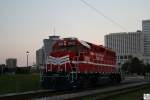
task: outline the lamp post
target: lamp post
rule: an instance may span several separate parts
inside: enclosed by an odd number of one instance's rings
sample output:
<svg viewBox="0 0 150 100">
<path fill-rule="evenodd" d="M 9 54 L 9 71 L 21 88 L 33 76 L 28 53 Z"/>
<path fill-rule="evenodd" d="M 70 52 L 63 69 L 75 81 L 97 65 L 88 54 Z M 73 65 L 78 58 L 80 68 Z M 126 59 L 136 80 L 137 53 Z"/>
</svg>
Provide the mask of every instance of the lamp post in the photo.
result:
<svg viewBox="0 0 150 100">
<path fill-rule="evenodd" d="M 28 66 L 28 59 L 29 51 L 26 52 L 27 58 L 27 68 Z"/>
</svg>

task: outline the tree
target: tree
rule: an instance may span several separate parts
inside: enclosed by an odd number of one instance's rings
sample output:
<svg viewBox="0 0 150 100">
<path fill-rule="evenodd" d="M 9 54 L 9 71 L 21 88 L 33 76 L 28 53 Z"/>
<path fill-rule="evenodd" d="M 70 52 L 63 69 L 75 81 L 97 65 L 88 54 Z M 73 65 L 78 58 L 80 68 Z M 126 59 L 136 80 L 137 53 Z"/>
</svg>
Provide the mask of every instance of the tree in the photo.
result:
<svg viewBox="0 0 150 100">
<path fill-rule="evenodd" d="M 146 70 L 145 71 L 145 66 L 143 62 L 138 59 L 137 57 L 133 57 L 133 59 L 132 57 L 130 61 L 129 61 L 124 64 L 123 63 L 122 70 L 132 73 L 143 74 L 144 74 Z"/>
<path fill-rule="evenodd" d="M 128 62 L 124 63 L 121 68 L 123 71 L 128 72 L 129 72 L 130 64 L 129 60 Z"/>
<path fill-rule="evenodd" d="M 150 73 L 150 64 L 146 64 L 145 67 L 145 72 L 146 72 Z"/>
</svg>

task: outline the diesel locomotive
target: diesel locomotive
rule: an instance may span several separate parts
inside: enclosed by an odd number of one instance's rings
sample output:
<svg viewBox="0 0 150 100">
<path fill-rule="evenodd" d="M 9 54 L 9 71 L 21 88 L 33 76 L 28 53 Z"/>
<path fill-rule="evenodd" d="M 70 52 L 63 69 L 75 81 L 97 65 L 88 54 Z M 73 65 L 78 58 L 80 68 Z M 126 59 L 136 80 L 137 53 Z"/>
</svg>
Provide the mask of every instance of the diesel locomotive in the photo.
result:
<svg viewBox="0 0 150 100">
<path fill-rule="evenodd" d="M 78 88 L 83 87 L 83 88 L 91 86 L 95 86 L 101 84 L 105 84 L 105 82 L 114 83 L 119 83 L 121 80 L 121 76 L 116 66 L 116 53 L 112 50 L 101 45 L 97 45 L 84 41 L 80 40 L 76 38 L 63 38 L 65 39 L 58 40 L 53 46 L 52 51 L 48 56 L 46 60 L 45 68 L 42 77 L 42 86 L 49 89 L 59 89 Z"/>
</svg>

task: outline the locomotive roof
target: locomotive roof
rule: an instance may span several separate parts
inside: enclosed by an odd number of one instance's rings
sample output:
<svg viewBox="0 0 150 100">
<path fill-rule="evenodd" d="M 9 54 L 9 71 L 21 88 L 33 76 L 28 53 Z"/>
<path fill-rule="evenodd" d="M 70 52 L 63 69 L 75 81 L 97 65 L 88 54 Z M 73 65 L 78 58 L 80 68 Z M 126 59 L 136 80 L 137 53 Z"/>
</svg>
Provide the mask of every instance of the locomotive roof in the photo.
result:
<svg viewBox="0 0 150 100">
<path fill-rule="evenodd" d="M 101 48 L 105 50 L 107 50 L 111 52 L 116 52 L 112 50 L 112 49 L 104 47 L 103 45 L 98 45 L 88 42 L 81 40 L 80 40 L 76 38 L 63 38 L 65 39 L 58 40 L 55 45 L 54 43 L 55 46 L 56 44 L 61 41 L 61 42 L 64 41 L 76 41 L 80 43 L 82 45 L 88 48 L 88 49 L 97 48 Z"/>
<path fill-rule="evenodd" d="M 79 40 L 80 43 L 84 46 L 90 49 L 91 47 L 88 43 L 82 40 Z"/>
<path fill-rule="evenodd" d="M 116 52 L 111 49 L 106 47 L 105 47 L 102 45 L 98 45 L 91 43 L 87 42 L 91 47 L 91 48 L 95 47 L 96 48 L 101 48 L 112 52 Z"/>
</svg>

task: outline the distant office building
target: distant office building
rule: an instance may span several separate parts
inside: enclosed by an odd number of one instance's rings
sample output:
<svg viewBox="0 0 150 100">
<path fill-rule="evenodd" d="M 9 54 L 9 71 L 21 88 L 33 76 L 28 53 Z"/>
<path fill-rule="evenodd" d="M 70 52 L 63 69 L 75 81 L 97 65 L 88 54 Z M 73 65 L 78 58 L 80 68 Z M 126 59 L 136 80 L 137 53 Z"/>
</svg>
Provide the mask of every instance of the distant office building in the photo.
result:
<svg viewBox="0 0 150 100">
<path fill-rule="evenodd" d="M 44 44 L 42 48 L 36 51 L 36 65 L 39 66 L 43 66 L 46 60 L 45 60 L 52 50 L 52 46 L 53 46 L 55 42 L 56 44 L 56 41 L 60 40 L 59 36 L 49 36 L 49 39 L 45 39 L 43 40 L 43 44 Z"/>
<path fill-rule="evenodd" d="M 4 64 L 0 64 L 0 69 L 5 68 L 7 66 Z"/>
<path fill-rule="evenodd" d="M 136 57 L 137 57 L 143 60 L 145 64 L 148 63 L 150 64 L 150 20 L 143 20 L 142 23 L 142 33 L 141 31 L 125 33 L 112 33 L 108 35 L 105 36 L 105 45 L 110 48 L 111 48 L 117 52 L 117 58 L 118 58 L 117 60 L 119 64 L 123 64 L 126 60 L 125 59 L 129 57 L 129 55 Z"/>
<path fill-rule="evenodd" d="M 4 64 L 0 64 L 0 73 L 1 75 L 5 73 L 6 71 L 6 65 Z"/>
<path fill-rule="evenodd" d="M 144 53 L 144 62 L 146 63 L 150 63 L 150 20 L 143 20 L 142 23 L 142 28 L 144 41 L 143 45 L 144 43 L 144 49 L 143 47 Z"/>
<path fill-rule="evenodd" d="M 44 65 L 44 51 L 43 47 L 41 48 L 36 51 L 36 64 L 38 68 L 39 68 L 39 67 Z"/>
<path fill-rule="evenodd" d="M 143 51 L 143 39 L 142 32 L 140 31 L 136 31 L 138 32 L 131 32 L 125 33 L 127 32 L 116 33 L 112 33 L 105 36 L 105 46 L 114 50 L 115 52 L 116 50 L 117 58 L 117 62 L 118 66 L 122 66 L 121 65 L 132 57 L 139 57 L 137 58 L 142 59 Z"/>
<path fill-rule="evenodd" d="M 15 58 L 9 58 L 7 59 L 6 60 L 6 67 L 7 67 L 9 72 L 15 72 L 17 65 L 17 59 Z"/>
<path fill-rule="evenodd" d="M 17 66 L 17 59 L 15 58 L 10 58 L 6 59 L 6 66 L 9 68 L 16 68 Z"/>
</svg>

